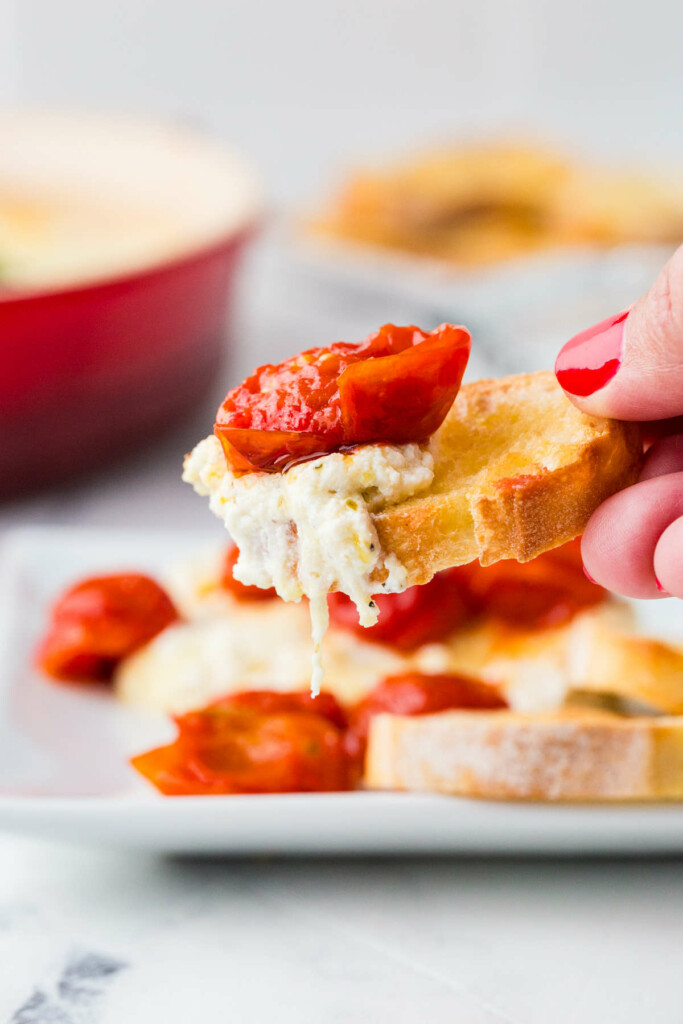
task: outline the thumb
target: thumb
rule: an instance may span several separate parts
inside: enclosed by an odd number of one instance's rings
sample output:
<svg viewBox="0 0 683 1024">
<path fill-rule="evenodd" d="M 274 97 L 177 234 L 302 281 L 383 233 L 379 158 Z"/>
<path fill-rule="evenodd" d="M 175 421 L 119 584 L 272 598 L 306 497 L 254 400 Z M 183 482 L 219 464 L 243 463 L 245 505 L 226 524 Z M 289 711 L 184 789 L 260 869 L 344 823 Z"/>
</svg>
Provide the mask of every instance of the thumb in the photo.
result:
<svg viewBox="0 0 683 1024">
<path fill-rule="evenodd" d="M 565 344 L 556 361 L 555 370 L 558 381 L 573 403 L 588 414 L 629 420 L 648 421 L 666 419 L 683 413 L 683 245 L 670 259 L 649 291 L 628 310 L 581 333 Z"/>
</svg>

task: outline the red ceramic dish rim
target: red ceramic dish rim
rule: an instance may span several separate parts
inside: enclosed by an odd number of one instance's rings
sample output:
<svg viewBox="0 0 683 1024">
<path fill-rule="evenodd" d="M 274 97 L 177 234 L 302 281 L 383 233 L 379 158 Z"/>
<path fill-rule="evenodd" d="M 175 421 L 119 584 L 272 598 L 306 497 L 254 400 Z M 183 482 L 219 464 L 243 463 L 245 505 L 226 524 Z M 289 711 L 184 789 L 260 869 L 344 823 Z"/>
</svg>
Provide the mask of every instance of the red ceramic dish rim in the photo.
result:
<svg viewBox="0 0 683 1024">
<path fill-rule="evenodd" d="M 61 279 L 48 272 L 39 279 L 4 283 L 0 290 L 0 308 L 9 308 L 45 297 L 67 297 L 92 293 L 116 284 L 133 283 L 159 271 L 172 270 L 237 244 L 264 212 L 261 182 L 248 161 L 206 132 L 176 124 L 165 119 L 139 119 L 124 114 L 22 106 L 15 109 L 0 108 L 0 135 L 8 141 L 0 160 L 0 175 L 4 183 L 30 198 L 44 194 L 69 199 L 80 189 L 97 204 L 105 196 L 118 198 L 120 205 L 147 206 L 170 218 L 173 229 L 169 237 L 163 229 L 147 254 L 138 249 L 107 258 L 106 251 L 96 254 L 92 267 L 86 262 Z M 176 207 L 182 207 L 182 215 L 176 216 Z"/>
<path fill-rule="evenodd" d="M 253 214 L 242 223 L 219 234 L 212 240 L 190 246 L 182 252 L 132 268 L 70 284 L 38 287 L 25 289 L 7 289 L 6 294 L 0 288 L 0 307 L 15 306 L 39 300 L 81 295 L 87 292 L 103 290 L 110 286 L 128 283 L 158 272 L 181 267 L 198 259 L 219 252 L 225 248 L 245 242 L 258 233 L 265 219 L 262 214 Z"/>
</svg>

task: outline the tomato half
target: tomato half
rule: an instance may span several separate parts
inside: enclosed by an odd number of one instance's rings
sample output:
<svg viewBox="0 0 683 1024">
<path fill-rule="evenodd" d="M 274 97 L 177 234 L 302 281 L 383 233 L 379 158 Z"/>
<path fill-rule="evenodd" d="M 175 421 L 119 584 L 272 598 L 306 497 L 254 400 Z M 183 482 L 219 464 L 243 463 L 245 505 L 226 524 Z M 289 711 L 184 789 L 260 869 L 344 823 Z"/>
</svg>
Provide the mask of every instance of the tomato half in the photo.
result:
<svg viewBox="0 0 683 1024">
<path fill-rule="evenodd" d="M 235 544 L 231 544 L 226 551 L 223 560 L 221 578 L 221 587 L 232 594 L 235 598 L 241 601 L 259 601 L 270 600 L 277 597 L 276 588 L 262 588 L 251 585 L 243 584 L 234 577 L 233 572 L 234 566 L 239 556 L 239 549 Z"/>
<path fill-rule="evenodd" d="M 87 579 L 68 590 L 53 606 L 50 626 L 36 654 L 37 666 L 47 674 L 57 679 L 76 682 L 105 681 L 110 679 L 118 663 L 179 618 L 178 613 L 165 591 L 151 578 L 138 574 L 124 574 Z"/>
<path fill-rule="evenodd" d="M 407 716 L 427 714 L 456 709 L 496 710 L 507 708 L 507 703 L 496 688 L 476 679 L 454 674 L 438 674 L 432 675 L 411 672 L 385 678 L 372 689 L 369 694 L 352 708 L 349 714 L 349 726 L 346 736 L 346 751 L 355 764 L 360 765 L 364 756 L 370 721 L 373 716 L 383 712 Z"/>
<path fill-rule="evenodd" d="M 340 592 L 329 594 L 328 601 L 331 622 L 336 626 L 353 631 L 361 638 L 373 642 L 388 645 L 402 651 L 412 650 L 424 644 L 438 642 L 472 617 L 462 589 L 448 571 L 438 574 L 426 584 L 409 588 L 401 594 L 378 594 L 373 598 L 379 608 L 379 619 L 374 626 L 365 628 L 360 625 L 355 604 L 345 595 Z"/>
<path fill-rule="evenodd" d="M 346 713 L 332 693 L 323 692 L 314 697 L 309 690 L 301 691 L 249 690 L 231 694 L 212 702 L 205 708 L 197 712 L 189 712 L 175 719 L 183 733 L 200 731 L 211 727 L 212 715 L 219 721 L 221 712 L 230 709 L 247 710 L 263 714 L 313 714 L 323 718 L 340 729 L 344 729 L 348 723 Z"/>
<path fill-rule="evenodd" d="M 541 555 L 529 562 L 521 564 L 513 560 L 503 560 L 484 568 L 475 563 L 451 571 L 455 582 L 462 587 L 473 614 L 486 616 L 521 628 L 538 629 L 553 627 L 568 621 L 581 610 L 596 605 L 605 599 L 606 593 L 602 588 L 588 580 L 584 573 L 580 552 L 580 541 L 576 540 Z"/>
<path fill-rule="evenodd" d="M 540 629 L 561 625 L 580 611 L 603 601 L 607 593 L 584 576 L 578 539 L 546 553 L 527 563 L 505 560 L 484 568 L 477 562 L 443 571 L 423 586 L 412 587 L 400 594 L 380 594 L 373 597 L 379 608 L 379 619 L 376 625 L 366 629 L 360 625 L 355 605 L 344 594 L 334 593 L 328 599 L 331 620 L 335 626 L 352 631 L 366 640 L 387 645 L 403 651 L 411 650 L 423 644 L 442 641 L 464 624 L 484 617 L 525 629 Z"/>
<path fill-rule="evenodd" d="M 132 758 L 132 765 L 165 795 L 194 795 L 332 791 L 349 789 L 351 782 L 348 759 L 344 747 L 344 732 L 325 717 L 300 710 L 292 712 L 261 712 L 245 707 L 216 705 L 178 718 L 179 735 L 175 742 Z"/>
<path fill-rule="evenodd" d="M 471 337 L 464 328 L 445 324 L 428 334 L 413 326 L 403 327 L 387 324 L 360 345 L 339 342 L 326 348 L 312 348 L 278 365 L 268 364 L 257 369 L 254 374 L 228 393 L 217 414 L 213 431 L 222 443 L 227 462 L 235 472 L 283 470 L 291 464 L 361 443 L 377 442 L 402 443 L 426 441 L 439 427 L 458 392 L 470 353 Z"/>
</svg>

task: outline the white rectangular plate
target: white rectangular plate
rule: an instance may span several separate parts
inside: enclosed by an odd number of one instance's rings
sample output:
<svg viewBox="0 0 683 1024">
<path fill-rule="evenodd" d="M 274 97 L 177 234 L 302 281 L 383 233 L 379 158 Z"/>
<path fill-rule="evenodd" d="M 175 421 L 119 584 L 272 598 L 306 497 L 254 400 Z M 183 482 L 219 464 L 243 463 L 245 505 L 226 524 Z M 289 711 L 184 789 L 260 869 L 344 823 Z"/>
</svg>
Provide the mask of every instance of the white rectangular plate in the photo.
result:
<svg viewBox="0 0 683 1024">
<path fill-rule="evenodd" d="M 0 580 L 0 828 L 53 839 L 178 853 L 275 854 L 445 853 L 540 854 L 683 852 L 683 807 L 675 805 L 606 806 L 564 806 L 478 801 L 418 794 L 369 793 L 257 796 L 163 798 L 141 781 L 127 763 L 130 755 L 165 739 L 172 733 L 166 719 L 118 706 L 108 693 L 51 684 L 31 669 L 31 656 L 52 599 L 70 582 L 93 572 L 133 569 L 160 575 L 173 562 L 186 557 L 198 544 L 186 535 L 54 528 L 22 530 L 10 534 L 4 543 Z M 674 600 L 637 604 L 647 629 L 673 638 L 681 636 L 680 613 Z"/>
</svg>

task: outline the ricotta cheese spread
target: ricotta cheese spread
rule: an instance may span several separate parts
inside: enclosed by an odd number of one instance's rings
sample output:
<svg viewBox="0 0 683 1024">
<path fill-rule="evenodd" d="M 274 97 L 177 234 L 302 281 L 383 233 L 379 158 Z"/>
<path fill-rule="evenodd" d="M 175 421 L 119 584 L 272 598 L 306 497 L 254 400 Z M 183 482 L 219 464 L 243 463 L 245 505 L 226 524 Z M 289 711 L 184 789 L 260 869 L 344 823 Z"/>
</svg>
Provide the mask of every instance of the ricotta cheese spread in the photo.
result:
<svg viewBox="0 0 683 1024">
<path fill-rule="evenodd" d="M 348 454 L 334 453 L 293 467 L 284 473 L 255 472 L 237 476 L 227 466 L 219 440 L 212 435 L 199 443 L 185 460 L 183 477 L 200 495 L 208 496 L 211 510 L 223 521 L 241 552 L 233 571 L 238 581 L 263 588 L 274 587 L 282 600 L 295 602 L 306 596 L 310 603 L 313 637 L 312 693 L 318 694 L 323 677 L 321 644 L 328 625 L 327 594 L 335 589 L 347 594 L 356 605 L 362 626 L 373 626 L 380 614 L 372 596 L 379 591 L 399 592 L 407 586 L 407 572 L 395 556 L 382 551 L 371 514 L 429 488 L 434 476 L 434 459 L 428 448 L 415 444 L 397 446 L 385 444 L 365 445 Z"/>
<path fill-rule="evenodd" d="M 223 611 L 172 625 L 122 662 L 114 676 L 115 693 L 121 701 L 145 710 L 179 714 L 205 706 L 208 702 L 242 690 L 261 689 L 287 691 L 304 689 L 310 678 L 311 645 L 309 616 L 302 605 L 286 604 L 278 599 L 261 604 L 225 606 Z M 410 670 L 412 662 L 402 654 L 381 645 L 360 640 L 348 632 L 332 629 L 325 643 L 325 689 L 345 705 L 361 700 L 383 677 Z"/>
</svg>

